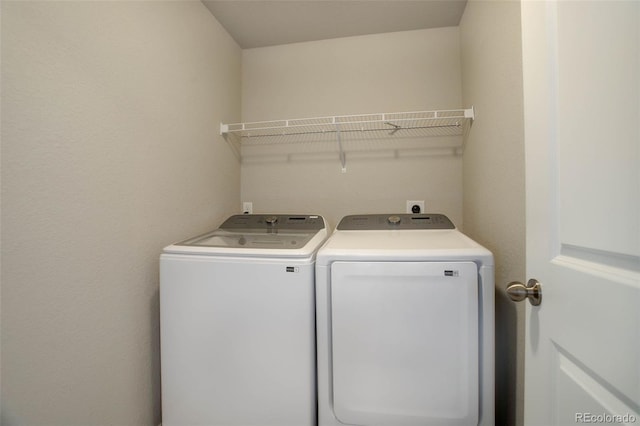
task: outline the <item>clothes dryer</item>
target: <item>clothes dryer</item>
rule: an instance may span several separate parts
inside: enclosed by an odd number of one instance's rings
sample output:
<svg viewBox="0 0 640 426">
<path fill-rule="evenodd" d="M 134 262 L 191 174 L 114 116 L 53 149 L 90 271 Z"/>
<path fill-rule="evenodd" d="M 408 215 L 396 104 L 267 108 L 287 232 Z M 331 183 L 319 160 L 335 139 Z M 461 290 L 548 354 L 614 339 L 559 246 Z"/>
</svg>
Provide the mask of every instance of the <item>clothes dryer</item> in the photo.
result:
<svg viewBox="0 0 640 426">
<path fill-rule="evenodd" d="M 316 424 L 314 265 L 317 248 L 326 240 L 327 232 L 323 217 L 308 215 L 237 215 L 229 218 L 217 229 L 209 233 L 166 247 L 160 258 L 160 302 L 162 405 L 163 426 L 207 425 L 214 426 L 311 426 Z"/>
<path fill-rule="evenodd" d="M 446 216 L 437 214 L 403 215 L 356 215 L 343 218 L 334 233 L 318 253 L 316 268 L 316 296 L 318 375 L 318 410 L 320 426 L 354 425 L 371 426 L 494 425 L 494 267 L 492 254 L 456 229 Z"/>
</svg>

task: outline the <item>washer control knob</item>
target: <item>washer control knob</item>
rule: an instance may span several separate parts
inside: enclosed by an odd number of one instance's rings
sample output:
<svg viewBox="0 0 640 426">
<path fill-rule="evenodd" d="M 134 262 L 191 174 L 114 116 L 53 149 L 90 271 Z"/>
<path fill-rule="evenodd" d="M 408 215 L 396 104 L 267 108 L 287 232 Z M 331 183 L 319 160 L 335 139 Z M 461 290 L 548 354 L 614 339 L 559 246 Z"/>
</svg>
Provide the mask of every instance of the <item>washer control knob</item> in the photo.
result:
<svg viewBox="0 0 640 426">
<path fill-rule="evenodd" d="M 265 219 L 266 224 L 270 225 L 272 226 L 276 224 L 278 220 L 277 216 L 267 216 Z"/>
<path fill-rule="evenodd" d="M 399 216 L 393 215 L 394 216 L 389 216 L 387 220 L 389 224 L 394 225 L 396 225 L 400 223 L 401 222 L 401 218 Z"/>
</svg>

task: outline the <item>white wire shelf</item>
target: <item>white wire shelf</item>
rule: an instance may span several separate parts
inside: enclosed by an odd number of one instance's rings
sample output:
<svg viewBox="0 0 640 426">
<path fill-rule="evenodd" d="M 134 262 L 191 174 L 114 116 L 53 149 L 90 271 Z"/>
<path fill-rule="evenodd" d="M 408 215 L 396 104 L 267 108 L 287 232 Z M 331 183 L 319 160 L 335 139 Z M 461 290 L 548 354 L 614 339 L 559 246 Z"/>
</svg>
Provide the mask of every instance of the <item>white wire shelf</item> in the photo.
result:
<svg viewBox="0 0 640 426">
<path fill-rule="evenodd" d="M 345 168 L 345 156 L 342 146 L 342 139 L 351 137 L 366 138 L 420 137 L 439 136 L 462 136 L 474 118 L 474 108 L 466 109 L 367 114 L 294 119 L 226 124 L 220 123 L 220 134 L 226 138 L 231 135 L 242 143 L 248 141 L 255 143 L 293 143 L 299 140 L 303 140 L 310 135 L 330 135 L 336 139 L 338 146 L 343 172 Z"/>
</svg>

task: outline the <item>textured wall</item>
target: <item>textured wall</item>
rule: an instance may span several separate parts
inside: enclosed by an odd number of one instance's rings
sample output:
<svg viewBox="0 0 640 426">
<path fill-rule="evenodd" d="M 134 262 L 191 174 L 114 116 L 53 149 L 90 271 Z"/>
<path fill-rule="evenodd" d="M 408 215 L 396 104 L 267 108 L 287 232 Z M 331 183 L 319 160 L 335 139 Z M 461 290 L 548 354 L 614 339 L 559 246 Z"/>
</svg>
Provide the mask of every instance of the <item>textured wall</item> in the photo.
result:
<svg viewBox="0 0 640 426">
<path fill-rule="evenodd" d="M 243 50 L 242 97 L 242 116 L 244 121 L 254 121 L 321 116 L 461 108 L 459 31 L 457 27 L 343 38 L 254 49 Z M 426 210 L 445 213 L 459 226 L 462 220 L 462 159 L 448 150 L 426 148 L 434 144 L 441 146 L 460 141 L 443 138 L 425 138 L 405 143 L 394 139 L 373 140 L 364 137 L 343 145 L 347 151 L 347 172 L 342 174 L 337 152 L 337 142 L 319 143 L 305 142 L 294 145 L 270 145 L 243 149 L 242 200 L 254 202 L 254 209 L 259 212 L 293 211 L 324 214 L 333 224 L 344 215 L 358 213 L 405 212 L 406 200 L 426 200 Z"/>
<path fill-rule="evenodd" d="M 164 245 L 210 228 L 239 207 L 239 164 L 228 145 L 218 135 L 218 122 L 239 120 L 241 51 L 200 2 L 2 2 L 2 153 L 2 306 L 2 394 L 2 425 L 157 425 L 160 421 L 159 393 L 158 256 Z"/>
<path fill-rule="evenodd" d="M 525 280 L 525 204 L 522 64 L 520 3 L 516 1 L 497 1 L 469 0 L 460 25 L 462 56 L 463 103 L 475 105 L 477 117 L 466 145 L 463 170 L 464 200 L 464 228 L 466 233 L 494 252 L 496 264 L 496 425 L 514 425 L 522 423 L 523 397 L 524 327 L 523 304 L 516 305 L 508 299 L 504 291 L 508 281 Z"/>
</svg>

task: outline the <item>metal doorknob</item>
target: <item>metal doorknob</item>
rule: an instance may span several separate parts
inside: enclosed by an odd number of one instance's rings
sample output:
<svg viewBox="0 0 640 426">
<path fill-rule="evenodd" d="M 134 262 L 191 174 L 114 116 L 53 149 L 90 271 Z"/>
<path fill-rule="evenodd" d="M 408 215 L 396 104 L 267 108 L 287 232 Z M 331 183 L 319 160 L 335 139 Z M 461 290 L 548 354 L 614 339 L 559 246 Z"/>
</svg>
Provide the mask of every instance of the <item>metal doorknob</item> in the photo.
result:
<svg viewBox="0 0 640 426">
<path fill-rule="evenodd" d="M 512 301 L 519 302 L 528 299 L 532 306 L 537 306 L 541 304 L 542 294 L 541 284 L 535 279 L 529 279 L 526 286 L 520 282 L 513 282 L 509 283 L 506 290 Z"/>
</svg>

